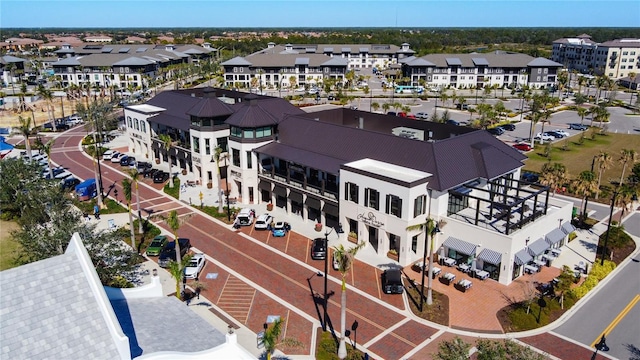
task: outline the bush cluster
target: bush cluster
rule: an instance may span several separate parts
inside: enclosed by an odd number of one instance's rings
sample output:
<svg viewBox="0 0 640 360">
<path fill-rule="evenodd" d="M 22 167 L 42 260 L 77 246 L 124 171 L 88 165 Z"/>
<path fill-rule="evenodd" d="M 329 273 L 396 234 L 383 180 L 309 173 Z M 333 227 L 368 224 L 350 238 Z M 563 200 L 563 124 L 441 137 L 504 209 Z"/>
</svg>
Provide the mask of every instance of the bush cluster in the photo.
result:
<svg viewBox="0 0 640 360">
<path fill-rule="evenodd" d="M 600 262 L 595 262 L 591 271 L 583 283 L 579 286 L 570 290 L 569 290 L 568 294 L 573 297 L 577 299 L 581 299 L 583 297 L 599 283 L 603 279 L 611 272 L 615 269 L 616 265 L 615 263 L 611 261 L 605 260 L 604 265 L 600 265 Z"/>
</svg>

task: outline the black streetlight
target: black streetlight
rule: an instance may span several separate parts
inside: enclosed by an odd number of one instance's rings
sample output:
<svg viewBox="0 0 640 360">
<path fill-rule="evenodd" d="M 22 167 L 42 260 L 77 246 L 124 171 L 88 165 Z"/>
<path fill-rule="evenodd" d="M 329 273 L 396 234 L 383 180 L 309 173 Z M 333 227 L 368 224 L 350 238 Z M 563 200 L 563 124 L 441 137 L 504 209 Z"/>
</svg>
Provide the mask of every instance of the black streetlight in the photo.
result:
<svg viewBox="0 0 640 360">
<path fill-rule="evenodd" d="M 604 265 L 604 262 L 606 254 L 606 250 L 609 237 L 612 219 L 614 209 L 615 201 L 616 198 L 618 194 L 618 186 L 614 191 L 613 196 L 611 202 L 609 219 L 605 238 L 604 245 L 602 251 L 601 265 Z"/>
<path fill-rule="evenodd" d="M 584 207 L 582 211 L 581 218 L 581 223 L 584 225 L 586 219 L 587 209 L 589 195 L 588 193 L 585 197 L 585 203 Z M 593 157 L 591 167 L 591 173 L 595 172 L 594 171 L 595 162 L 597 157 L 597 155 Z"/>
<path fill-rule="evenodd" d="M 353 343 L 354 350 L 357 346 L 357 329 L 359 324 L 358 324 L 357 320 L 354 320 L 353 325 L 352 323 L 351 330 L 353 331 L 354 335 L 354 345 Z"/>
<path fill-rule="evenodd" d="M 231 213 L 230 210 L 229 193 L 228 172 L 229 174 L 228 165 L 228 160 L 226 156 L 225 158 L 225 174 L 226 192 L 225 190 L 226 196 L 227 209 L 228 221 L 230 222 Z"/>
<path fill-rule="evenodd" d="M 325 250 L 324 269 L 324 292 L 323 296 L 324 302 L 323 327 L 323 331 L 327 330 L 328 308 L 327 287 L 328 289 L 328 235 L 334 230 L 331 227 L 330 230 L 325 232 L 324 246 Z"/>
<path fill-rule="evenodd" d="M 428 273 L 428 295 L 427 304 L 431 306 L 432 300 L 432 292 L 433 266 L 433 251 L 430 251 L 429 256 L 429 264 L 428 271 L 425 272 L 426 268 L 427 246 L 427 241 L 425 241 L 423 257 L 422 275 L 421 288 L 420 311 L 423 312 L 424 297 L 425 299 L 424 293 L 425 273 Z M 441 231 L 438 223 L 436 222 L 434 227 L 431 232 L 426 234 L 426 237 L 431 239 L 431 248 L 433 248 L 433 243 L 435 235 Z"/>
<path fill-rule="evenodd" d="M 591 360 L 595 360 L 597 355 L 597 352 L 600 351 L 606 352 L 609 351 L 609 348 L 606 343 L 606 339 L 604 334 L 603 334 L 599 342 L 595 345 L 595 349 L 596 349 L 591 358 Z"/>
</svg>

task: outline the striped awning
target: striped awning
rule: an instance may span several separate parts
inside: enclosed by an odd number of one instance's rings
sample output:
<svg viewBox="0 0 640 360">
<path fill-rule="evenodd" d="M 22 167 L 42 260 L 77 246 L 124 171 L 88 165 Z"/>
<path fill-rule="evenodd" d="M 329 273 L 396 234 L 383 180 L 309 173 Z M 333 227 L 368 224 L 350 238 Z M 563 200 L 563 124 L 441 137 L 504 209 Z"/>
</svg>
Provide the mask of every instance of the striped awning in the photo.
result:
<svg viewBox="0 0 640 360">
<path fill-rule="evenodd" d="M 550 247 L 548 243 L 542 238 L 539 238 L 539 239 L 528 245 L 528 251 L 531 256 L 535 257 L 541 254 Z"/>
<path fill-rule="evenodd" d="M 479 254 L 477 258 L 484 261 L 494 265 L 498 265 L 502 262 L 501 261 L 502 254 L 493 250 L 485 248 Z"/>
<path fill-rule="evenodd" d="M 566 234 L 569 234 L 577 230 L 576 229 L 570 222 L 564 222 L 561 227 L 562 231 Z"/>
<path fill-rule="evenodd" d="M 467 255 L 474 255 L 477 247 L 476 245 L 456 238 L 450 237 L 445 240 L 443 244 L 444 246 L 454 250 L 457 252 Z"/>
<path fill-rule="evenodd" d="M 526 249 L 522 249 L 515 254 L 515 256 L 514 260 L 516 264 L 521 266 L 522 265 L 526 264 L 533 259 L 531 255 L 530 256 Z"/>
<path fill-rule="evenodd" d="M 556 244 L 562 240 L 566 235 L 563 231 L 558 228 L 554 228 L 553 230 L 546 235 L 545 239 L 548 244 L 552 246 Z"/>
</svg>

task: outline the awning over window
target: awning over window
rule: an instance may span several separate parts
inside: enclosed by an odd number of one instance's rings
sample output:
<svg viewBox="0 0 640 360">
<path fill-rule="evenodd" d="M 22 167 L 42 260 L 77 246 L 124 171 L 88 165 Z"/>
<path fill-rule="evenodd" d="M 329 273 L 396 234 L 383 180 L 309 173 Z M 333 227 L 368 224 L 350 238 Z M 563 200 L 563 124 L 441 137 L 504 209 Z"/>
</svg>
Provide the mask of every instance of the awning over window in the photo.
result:
<svg viewBox="0 0 640 360">
<path fill-rule="evenodd" d="M 549 244 L 542 238 L 541 238 L 528 245 L 528 251 L 531 256 L 535 257 L 541 254 L 546 250 L 549 248 Z"/>
<path fill-rule="evenodd" d="M 498 265 L 502 262 L 501 261 L 502 254 L 493 250 L 485 248 L 479 254 L 477 258 L 484 261 L 494 265 Z"/>
<path fill-rule="evenodd" d="M 457 252 L 467 255 L 474 255 L 477 247 L 476 245 L 453 237 L 448 237 L 443 244 L 444 246 L 454 250 Z"/>
<path fill-rule="evenodd" d="M 271 191 L 271 183 L 264 181 L 260 181 L 258 185 L 259 189 L 264 190 Z"/>
<path fill-rule="evenodd" d="M 576 229 L 570 222 L 564 222 L 561 227 L 562 231 L 566 234 L 569 234 L 577 230 Z"/>
<path fill-rule="evenodd" d="M 301 193 L 293 191 L 291 191 L 289 195 L 290 200 L 294 202 L 296 202 L 302 204 L 303 200 L 303 196 Z"/>
<path fill-rule="evenodd" d="M 530 256 L 526 249 L 522 249 L 515 254 L 515 256 L 514 260 L 516 264 L 521 266 L 522 265 L 526 264 L 533 259 L 531 255 Z"/>
<path fill-rule="evenodd" d="M 337 216 L 339 215 L 338 208 L 338 207 L 334 205 L 329 203 L 325 203 L 322 210 L 326 213 Z"/>
<path fill-rule="evenodd" d="M 548 244 L 552 246 L 556 244 L 562 240 L 566 235 L 563 231 L 558 228 L 554 228 L 553 230 L 546 235 L 545 239 Z"/>
<path fill-rule="evenodd" d="M 308 196 L 305 201 L 305 205 L 306 205 L 311 208 L 318 209 L 319 211 L 320 207 L 320 200 L 316 198 L 310 197 Z"/>
<path fill-rule="evenodd" d="M 278 196 L 286 197 L 286 188 L 279 186 L 275 186 L 273 192 Z"/>
</svg>

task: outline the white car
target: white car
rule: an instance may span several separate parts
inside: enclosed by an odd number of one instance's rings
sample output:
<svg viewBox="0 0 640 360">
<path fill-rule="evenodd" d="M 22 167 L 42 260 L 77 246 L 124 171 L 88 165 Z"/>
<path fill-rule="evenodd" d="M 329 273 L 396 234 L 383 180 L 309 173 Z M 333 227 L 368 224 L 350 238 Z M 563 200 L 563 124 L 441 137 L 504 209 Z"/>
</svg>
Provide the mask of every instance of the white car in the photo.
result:
<svg viewBox="0 0 640 360">
<path fill-rule="evenodd" d="M 268 229 L 270 225 L 273 220 L 272 216 L 268 214 L 264 214 L 260 216 L 256 219 L 255 226 L 254 224 L 255 229 L 262 229 L 260 230 Z"/>
<path fill-rule="evenodd" d="M 191 259 L 184 269 L 184 275 L 186 279 L 197 279 L 199 274 L 202 270 L 205 264 L 205 255 L 201 253 L 199 254 L 195 254 Z"/>
<path fill-rule="evenodd" d="M 558 130 L 554 130 L 554 132 L 560 134 L 564 137 L 569 137 L 570 135 L 569 133 L 561 129 L 556 129 Z"/>
<path fill-rule="evenodd" d="M 534 137 L 536 140 L 549 141 L 554 141 L 555 139 L 555 137 L 545 134 L 539 133 Z"/>
<path fill-rule="evenodd" d="M 120 158 L 125 154 L 117 153 L 113 153 L 111 157 L 111 162 L 114 163 L 118 163 L 120 162 Z"/>
<path fill-rule="evenodd" d="M 83 123 L 83 119 L 80 117 L 76 115 L 70 117 L 69 118 L 66 123 L 70 126 L 74 126 Z"/>
<path fill-rule="evenodd" d="M 118 151 L 112 150 L 108 150 L 104 152 L 102 156 L 103 160 L 111 160 L 113 155 L 118 153 Z"/>
<path fill-rule="evenodd" d="M 416 118 L 421 119 L 428 119 L 429 117 L 428 113 L 424 112 L 419 112 L 415 114 Z"/>
</svg>

